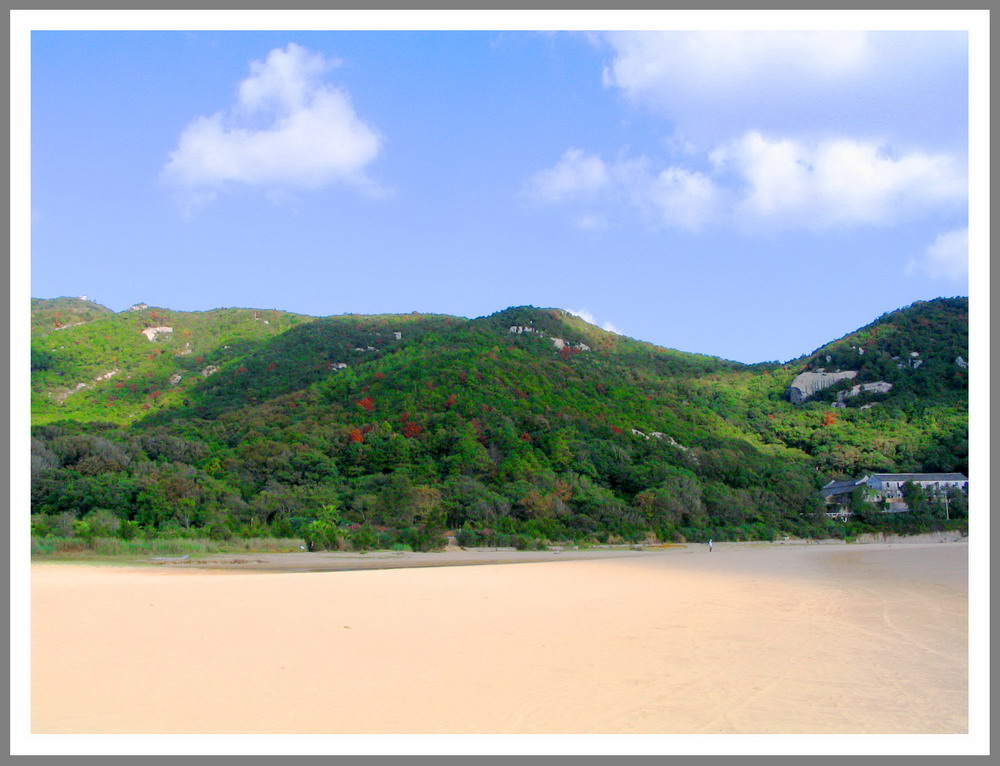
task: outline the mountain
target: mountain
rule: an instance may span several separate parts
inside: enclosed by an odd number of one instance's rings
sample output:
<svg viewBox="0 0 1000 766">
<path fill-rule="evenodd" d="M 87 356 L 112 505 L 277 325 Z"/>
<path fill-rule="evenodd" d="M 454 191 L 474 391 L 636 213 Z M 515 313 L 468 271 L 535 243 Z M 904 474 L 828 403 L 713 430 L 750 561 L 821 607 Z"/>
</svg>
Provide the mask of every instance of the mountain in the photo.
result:
<svg viewBox="0 0 1000 766">
<path fill-rule="evenodd" d="M 141 304 L 118 314 L 96 306 L 78 323 L 53 332 L 55 302 L 32 302 L 32 511 L 40 525 L 99 517 L 133 533 L 302 535 L 323 528 L 328 542 L 346 539 L 428 545 L 434 529 L 462 528 L 465 541 L 506 534 L 511 540 L 681 538 L 741 536 L 766 539 L 778 533 L 833 533 L 816 491 L 825 481 L 870 471 L 967 471 L 967 298 L 922 302 L 890 314 L 791 363 L 750 365 L 667 349 L 599 329 L 564 310 L 515 307 L 476 319 L 429 314 L 311 317 L 272 310 L 236 309 L 182 313 Z M 797 405 L 786 393 L 798 375 L 823 369 L 851 370 L 856 376 Z M 837 398 L 848 384 L 891 382 L 891 390 Z"/>
</svg>

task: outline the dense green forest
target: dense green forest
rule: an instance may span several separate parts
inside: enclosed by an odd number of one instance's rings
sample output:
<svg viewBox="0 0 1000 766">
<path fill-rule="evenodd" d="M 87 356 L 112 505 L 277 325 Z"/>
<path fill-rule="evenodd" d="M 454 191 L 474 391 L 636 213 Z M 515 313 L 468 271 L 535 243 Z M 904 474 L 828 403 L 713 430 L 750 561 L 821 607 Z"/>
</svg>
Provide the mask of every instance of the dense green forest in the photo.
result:
<svg viewBox="0 0 1000 766">
<path fill-rule="evenodd" d="M 31 513 L 35 538 L 299 538 L 315 548 L 438 547 L 445 529 L 456 532 L 460 543 L 530 547 L 563 540 L 591 543 L 852 535 L 871 529 L 918 531 L 965 523 L 962 512 L 945 515 L 935 502 L 918 502 L 909 514 L 858 513 L 850 524 L 827 519 L 818 490 L 827 481 L 874 471 L 968 471 L 968 304 L 965 298 L 937 299 L 900 309 L 789 364 L 745 364 L 666 349 L 601 330 L 562 310 L 518 307 L 475 319 L 426 314 L 312 317 L 271 310 L 238 309 L 186 312 L 140 306 L 118 314 L 80 299 L 32 300 Z M 858 371 L 852 383 L 889 381 L 891 392 L 850 397 L 834 408 L 842 382 L 795 406 L 785 392 L 798 373 L 818 369 Z"/>
</svg>

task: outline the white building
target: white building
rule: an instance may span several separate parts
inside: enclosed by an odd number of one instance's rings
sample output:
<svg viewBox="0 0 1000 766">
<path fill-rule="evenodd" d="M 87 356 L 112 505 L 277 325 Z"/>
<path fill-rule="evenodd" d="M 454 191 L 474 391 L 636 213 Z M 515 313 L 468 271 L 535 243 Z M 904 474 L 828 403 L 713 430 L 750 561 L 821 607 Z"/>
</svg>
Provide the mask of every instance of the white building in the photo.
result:
<svg viewBox="0 0 1000 766">
<path fill-rule="evenodd" d="M 923 474 L 912 473 L 908 474 L 872 474 L 863 481 L 876 491 L 883 494 L 896 493 L 901 496 L 902 488 L 905 483 L 910 483 L 920 486 L 927 491 L 944 491 L 953 487 L 968 491 L 968 479 L 965 475 L 958 473 L 939 473 Z"/>
<path fill-rule="evenodd" d="M 903 485 L 909 483 L 919 486 L 926 491 L 932 493 L 945 492 L 952 488 L 957 488 L 968 495 L 968 478 L 962 473 L 908 473 L 906 474 L 873 474 L 857 479 L 846 481 L 830 481 L 821 491 L 828 508 L 828 515 L 847 515 L 851 493 L 858 487 L 866 487 L 870 501 L 878 502 L 885 501 L 887 505 L 887 512 L 901 512 L 909 510 L 903 498 Z"/>
</svg>

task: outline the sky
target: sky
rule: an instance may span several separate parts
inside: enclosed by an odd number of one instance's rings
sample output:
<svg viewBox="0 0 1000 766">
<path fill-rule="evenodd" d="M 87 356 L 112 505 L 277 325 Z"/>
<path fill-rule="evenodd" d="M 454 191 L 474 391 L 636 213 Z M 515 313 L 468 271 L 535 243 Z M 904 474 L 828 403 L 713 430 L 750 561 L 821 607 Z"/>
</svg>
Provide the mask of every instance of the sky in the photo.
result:
<svg viewBox="0 0 1000 766">
<path fill-rule="evenodd" d="M 30 285 L 32 297 L 86 296 L 118 312 L 138 302 L 183 311 L 231 307 L 273 308 L 311 315 L 429 312 L 477 318 L 516 305 L 565 308 L 606 329 L 659 345 L 746 362 L 789 361 L 911 302 L 969 293 L 969 47 L 965 31 L 302 31 L 36 31 L 31 34 Z"/>
</svg>

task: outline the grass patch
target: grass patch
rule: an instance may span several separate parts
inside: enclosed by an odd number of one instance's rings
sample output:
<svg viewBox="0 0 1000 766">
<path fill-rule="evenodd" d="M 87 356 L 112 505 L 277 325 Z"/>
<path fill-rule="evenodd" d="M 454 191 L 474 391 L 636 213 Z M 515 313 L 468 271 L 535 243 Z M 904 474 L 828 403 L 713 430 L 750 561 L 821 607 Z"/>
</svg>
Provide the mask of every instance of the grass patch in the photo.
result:
<svg viewBox="0 0 1000 766">
<path fill-rule="evenodd" d="M 31 538 L 31 555 L 33 559 L 79 559 L 156 556 L 194 556 L 219 553 L 274 553 L 299 551 L 303 541 L 297 538 L 239 538 L 227 540 L 214 540 L 206 538 L 131 539 L 98 537 L 90 538 L 48 536 Z"/>
</svg>

